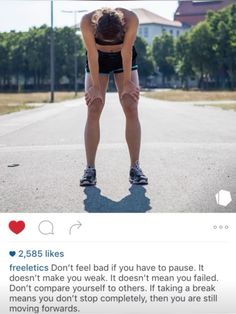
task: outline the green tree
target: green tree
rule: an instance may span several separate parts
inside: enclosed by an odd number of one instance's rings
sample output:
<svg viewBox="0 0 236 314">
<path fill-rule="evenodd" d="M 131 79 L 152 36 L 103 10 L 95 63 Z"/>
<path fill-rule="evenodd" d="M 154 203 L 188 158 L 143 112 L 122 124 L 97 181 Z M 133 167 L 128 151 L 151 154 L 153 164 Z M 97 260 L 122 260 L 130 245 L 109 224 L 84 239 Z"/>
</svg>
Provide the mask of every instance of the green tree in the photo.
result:
<svg viewBox="0 0 236 314">
<path fill-rule="evenodd" d="M 192 61 L 195 70 L 199 76 L 199 87 L 203 87 L 203 81 L 208 82 L 208 78 L 214 81 L 217 88 L 235 87 L 236 83 L 236 8 L 236 4 L 235 4 L 217 12 L 209 12 L 206 20 L 200 23 L 189 31 Z"/>
<path fill-rule="evenodd" d="M 195 75 L 194 71 L 193 70 L 193 66 L 191 50 L 191 44 L 189 32 L 186 32 L 177 39 L 176 42 L 175 49 L 176 65 L 175 69 L 182 82 L 183 87 L 187 89 L 189 88 L 189 78 Z"/>
<path fill-rule="evenodd" d="M 227 83 L 232 87 L 235 86 L 236 55 L 236 4 L 215 13 L 211 12 L 208 15 L 207 22 L 209 25 L 214 36 L 214 49 L 217 66 L 214 68 L 217 69 L 216 74 L 216 80 L 219 87 L 225 88 Z"/>
<path fill-rule="evenodd" d="M 2 88 L 7 84 L 8 70 L 8 65 L 9 63 L 8 58 L 7 39 L 7 33 L 0 33 L 0 85 Z"/>
<path fill-rule="evenodd" d="M 11 78 L 14 77 L 16 81 L 16 84 L 18 88 L 19 91 L 20 89 L 20 77 L 24 75 L 24 56 L 25 49 L 24 51 L 23 33 L 21 32 L 13 32 L 15 31 L 8 33 L 7 47 L 8 45 L 8 74 Z"/>
<path fill-rule="evenodd" d="M 231 81 L 231 88 L 235 88 L 236 86 L 236 4 L 235 4 L 230 7 L 229 16 L 229 30 L 230 34 L 229 53 L 228 66 L 229 74 Z"/>
<path fill-rule="evenodd" d="M 45 25 L 38 28 L 34 27 L 30 29 L 24 41 L 25 49 L 25 69 L 30 78 L 33 78 L 34 85 L 35 89 L 40 89 L 40 86 L 45 83 L 45 79 L 46 81 L 49 77 L 50 61 L 49 55 L 50 57 L 50 29 Z"/>
<path fill-rule="evenodd" d="M 191 47 L 191 51 L 192 61 L 196 71 L 200 74 L 199 84 L 199 88 L 203 88 L 204 79 L 208 80 L 210 74 L 214 69 L 216 65 L 216 61 L 214 49 L 213 50 L 214 44 L 214 36 L 207 21 L 205 21 L 200 23 L 195 27 L 192 30 L 190 34 Z"/>
<path fill-rule="evenodd" d="M 147 43 L 144 39 L 138 36 L 137 37 L 135 43 L 135 47 L 137 51 L 138 54 L 137 61 L 139 69 L 139 75 L 142 81 L 146 80 L 147 77 L 153 74 L 154 70 L 154 66 L 153 62 L 150 48 Z"/>
<path fill-rule="evenodd" d="M 173 36 L 170 35 L 165 32 L 159 37 L 155 37 L 153 41 L 152 48 L 152 54 L 157 67 L 158 67 L 159 71 L 162 75 L 162 79 L 164 86 L 166 82 L 166 79 L 170 81 L 171 77 L 175 74 L 175 56 L 174 41 Z"/>
<path fill-rule="evenodd" d="M 0 86 L 13 88 L 13 82 L 16 82 L 19 91 L 23 81 L 25 87 L 33 82 L 33 89 L 38 90 L 49 86 L 50 78 L 50 28 L 43 24 L 41 27 L 35 27 L 31 28 L 26 32 L 17 32 L 13 31 L 8 33 L 0 33 Z M 61 78 L 66 76 L 70 82 L 70 87 L 74 86 L 74 68 L 75 44 L 78 63 L 78 74 L 81 79 L 84 75 L 85 52 L 80 35 L 75 34 L 74 29 L 67 27 L 62 28 L 55 28 L 55 77 L 58 88 L 59 88 Z"/>
<path fill-rule="evenodd" d="M 76 55 L 78 62 L 77 61 L 78 66 L 77 71 L 78 71 L 78 75 L 81 79 L 84 75 L 85 51 L 82 42 L 81 37 L 75 34 L 74 29 L 67 27 L 62 28 L 55 28 L 55 52 L 56 58 L 56 80 L 58 85 L 61 78 L 66 76 L 70 80 L 70 84 L 72 87 L 74 82 L 75 76 L 74 66 L 75 56 L 75 52 L 76 50 Z"/>
</svg>

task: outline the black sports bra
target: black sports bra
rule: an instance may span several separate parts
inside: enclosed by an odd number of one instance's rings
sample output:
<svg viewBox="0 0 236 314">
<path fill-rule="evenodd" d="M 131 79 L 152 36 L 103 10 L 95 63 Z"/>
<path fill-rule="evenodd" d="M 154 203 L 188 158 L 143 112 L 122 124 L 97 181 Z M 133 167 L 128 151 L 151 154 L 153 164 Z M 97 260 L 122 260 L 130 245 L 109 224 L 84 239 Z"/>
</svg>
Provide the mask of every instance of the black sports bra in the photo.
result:
<svg viewBox="0 0 236 314">
<path fill-rule="evenodd" d="M 95 41 L 97 44 L 106 46 L 107 45 L 118 45 L 123 44 L 123 40 L 115 41 L 117 40 L 105 41 L 103 40 L 95 37 Z"/>
</svg>

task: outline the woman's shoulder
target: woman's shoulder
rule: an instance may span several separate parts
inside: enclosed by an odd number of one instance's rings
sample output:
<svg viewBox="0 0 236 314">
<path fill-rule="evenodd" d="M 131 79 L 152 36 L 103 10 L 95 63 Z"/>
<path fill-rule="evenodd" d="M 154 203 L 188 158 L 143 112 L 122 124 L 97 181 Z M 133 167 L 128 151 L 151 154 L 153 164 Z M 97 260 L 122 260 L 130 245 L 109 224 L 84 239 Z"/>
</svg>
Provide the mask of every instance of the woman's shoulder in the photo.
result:
<svg viewBox="0 0 236 314">
<path fill-rule="evenodd" d="M 93 11 L 89 12 L 83 15 L 81 21 L 82 23 L 82 21 L 85 22 L 91 22 L 92 17 L 96 11 Z"/>
<path fill-rule="evenodd" d="M 83 15 L 83 17 L 81 19 L 80 24 L 80 28 L 83 29 L 83 28 L 88 29 L 93 29 L 93 17 L 96 12 L 97 11 L 93 11 L 89 12 Z"/>
</svg>

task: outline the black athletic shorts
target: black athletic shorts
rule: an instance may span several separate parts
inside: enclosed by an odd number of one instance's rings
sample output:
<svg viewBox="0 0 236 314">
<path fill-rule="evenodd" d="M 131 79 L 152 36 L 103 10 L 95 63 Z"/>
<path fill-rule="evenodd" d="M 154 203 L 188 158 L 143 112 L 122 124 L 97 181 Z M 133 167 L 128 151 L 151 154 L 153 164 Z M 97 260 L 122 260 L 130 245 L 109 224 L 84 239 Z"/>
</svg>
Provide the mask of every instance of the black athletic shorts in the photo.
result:
<svg viewBox="0 0 236 314">
<path fill-rule="evenodd" d="M 124 72 L 123 71 L 122 59 L 121 52 L 103 52 L 98 50 L 99 74 L 120 73 Z M 137 54 L 135 47 L 133 45 L 132 54 L 132 70 L 137 70 L 138 66 L 136 62 Z M 87 51 L 86 54 L 86 72 L 88 73 L 90 72 L 88 62 L 87 55 Z"/>
</svg>

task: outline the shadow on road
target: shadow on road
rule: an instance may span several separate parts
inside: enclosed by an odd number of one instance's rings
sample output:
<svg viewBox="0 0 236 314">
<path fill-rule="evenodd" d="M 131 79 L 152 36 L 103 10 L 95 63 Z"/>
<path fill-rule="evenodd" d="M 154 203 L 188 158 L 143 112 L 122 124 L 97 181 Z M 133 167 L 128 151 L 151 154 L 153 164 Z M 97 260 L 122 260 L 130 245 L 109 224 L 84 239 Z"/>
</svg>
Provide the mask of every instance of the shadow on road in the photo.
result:
<svg viewBox="0 0 236 314">
<path fill-rule="evenodd" d="M 106 197 L 101 195 L 101 190 L 96 187 L 87 187 L 83 190 L 87 197 L 84 201 L 84 207 L 85 211 L 92 213 L 142 213 L 146 212 L 151 209 L 150 203 L 150 199 L 145 196 L 146 190 L 143 186 L 137 186 L 133 185 L 129 190 L 130 194 L 126 196 L 118 202 L 112 200 Z"/>
</svg>

